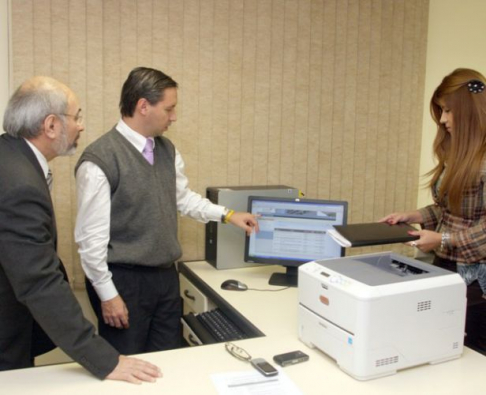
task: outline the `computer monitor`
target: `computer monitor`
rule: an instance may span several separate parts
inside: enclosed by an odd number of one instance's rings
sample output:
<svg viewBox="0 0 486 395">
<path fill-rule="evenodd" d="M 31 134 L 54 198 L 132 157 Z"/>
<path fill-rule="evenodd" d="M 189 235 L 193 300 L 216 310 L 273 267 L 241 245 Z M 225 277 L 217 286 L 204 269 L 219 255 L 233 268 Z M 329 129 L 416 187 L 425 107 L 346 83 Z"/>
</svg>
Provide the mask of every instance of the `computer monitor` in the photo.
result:
<svg viewBox="0 0 486 395">
<path fill-rule="evenodd" d="M 286 273 L 273 273 L 268 284 L 286 286 L 297 286 L 297 280 L 298 266 L 307 262 L 320 259 L 342 257 L 345 250 L 331 238 L 326 232 L 335 225 L 345 225 L 347 220 L 347 202 L 341 201 L 320 200 L 250 196 L 248 212 L 258 216 L 260 232 L 246 236 L 245 251 L 245 261 L 250 263 L 273 264 L 286 266 Z"/>
</svg>

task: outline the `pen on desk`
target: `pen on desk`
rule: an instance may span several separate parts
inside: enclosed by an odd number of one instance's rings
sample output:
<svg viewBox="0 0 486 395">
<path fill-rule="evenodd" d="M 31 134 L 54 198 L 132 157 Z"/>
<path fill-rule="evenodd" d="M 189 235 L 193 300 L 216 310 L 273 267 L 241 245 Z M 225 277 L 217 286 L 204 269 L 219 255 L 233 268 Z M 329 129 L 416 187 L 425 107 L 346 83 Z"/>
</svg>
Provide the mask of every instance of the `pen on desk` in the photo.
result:
<svg viewBox="0 0 486 395">
<path fill-rule="evenodd" d="M 274 382 L 280 380 L 277 378 L 272 378 L 272 379 L 257 381 L 248 382 L 244 383 L 232 384 L 228 384 L 228 388 L 234 388 L 239 387 L 252 385 L 259 384 L 265 384 L 270 382 Z"/>
</svg>

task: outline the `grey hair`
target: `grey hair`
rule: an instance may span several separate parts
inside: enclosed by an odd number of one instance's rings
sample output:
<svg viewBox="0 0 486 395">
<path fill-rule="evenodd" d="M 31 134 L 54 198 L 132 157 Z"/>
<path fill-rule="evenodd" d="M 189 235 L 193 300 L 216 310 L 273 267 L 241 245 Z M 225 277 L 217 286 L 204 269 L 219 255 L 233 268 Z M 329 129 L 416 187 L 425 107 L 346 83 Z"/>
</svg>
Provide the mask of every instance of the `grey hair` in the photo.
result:
<svg viewBox="0 0 486 395">
<path fill-rule="evenodd" d="M 9 100 L 4 116 L 3 127 L 6 133 L 16 138 L 22 137 L 27 139 L 34 138 L 39 135 L 42 129 L 42 125 L 47 116 L 54 114 L 64 118 L 62 114 L 66 113 L 68 106 L 68 88 L 64 85 L 56 80 L 48 77 L 36 77 L 23 83 L 15 92 Z"/>
</svg>

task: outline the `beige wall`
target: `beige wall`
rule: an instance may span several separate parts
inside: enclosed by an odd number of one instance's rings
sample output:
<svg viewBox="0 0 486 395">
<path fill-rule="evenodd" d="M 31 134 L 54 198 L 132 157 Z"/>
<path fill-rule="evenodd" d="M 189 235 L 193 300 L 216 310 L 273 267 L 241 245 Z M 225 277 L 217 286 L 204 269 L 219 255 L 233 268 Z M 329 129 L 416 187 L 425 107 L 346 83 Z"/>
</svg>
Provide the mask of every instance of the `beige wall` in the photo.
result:
<svg viewBox="0 0 486 395">
<path fill-rule="evenodd" d="M 163 69 L 180 83 L 178 119 L 168 134 L 183 154 L 192 188 L 202 194 L 209 185 L 239 185 L 286 184 L 301 188 L 309 198 L 327 198 L 349 200 L 349 222 L 374 221 L 390 211 L 415 208 L 416 204 L 428 12 L 428 0 L 138 0 L 15 0 L 12 7 L 13 79 L 15 86 L 34 74 L 47 74 L 66 82 L 78 93 L 86 116 L 86 126 L 79 151 L 109 129 L 117 120 L 120 87 L 130 69 L 139 64 Z M 60 238 L 59 250 L 72 278 L 81 283 L 82 276 L 72 235 L 76 211 L 73 170 L 79 152 L 74 158 L 57 158 L 53 165 L 55 180 L 54 195 Z M 204 226 L 183 217 L 179 234 L 186 260 L 204 258 Z"/>
<path fill-rule="evenodd" d="M 127 21 L 129 11 L 126 7 L 126 2 L 123 3 L 119 10 L 110 17 L 107 15 L 101 15 L 104 8 L 99 5 L 97 1 L 69 1 L 42 1 L 40 7 L 51 8 L 60 4 L 65 6 L 61 10 L 60 14 L 68 15 L 71 21 L 77 21 L 76 24 L 81 26 L 73 26 L 69 28 L 72 34 L 81 34 L 80 37 L 72 37 L 69 41 L 69 49 L 66 49 L 67 41 L 64 39 L 64 44 L 65 52 L 69 53 L 70 63 L 66 61 L 65 55 L 61 56 L 62 62 L 58 68 L 69 69 L 70 82 L 82 97 L 86 106 L 88 101 L 86 97 L 86 91 L 97 93 L 90 96 L 89 102 L 91 109 L 90 117 L 91 121 L 88 120 L 90 128 L 86 134 L 97 133 L 101 133 L 105 128 L 105 124 L 108 125 L 116 120 L 116 105 L 119 86 L 123 78 L 120 69 L 124 68 L 124 72 L 129 69 L 130 65 L 119 65 L 114 72 L 114 76 L 110 76 L 110 71 L 121 59 L 115 55 L 113 49 L 107 48 L 108 53 L 105 56 L 105 66 L 103 66 L 101 52 L 101 44 L 110 40 L 107 38 L 103 38 L 103 31 L 110 32 L 114 25 L 117 26 L 121 23 L 123 14 L 123 21 Z M 430 117 L 428 107 L 428 102 L 433 91 L 445 74 L 457 67 L 469 67 L 476 68 L 484 74 L 486 71 L 486 51 L 482 50 L 484 43 L 484 37 L 486 37 L 486 27 L 483 16 L 486 15 L 486 2 L 482 0 L 430 0 L 430 6 L 428 16 L 428 33 L 427 56 L 424 97 L 423 118 L 419 121 L 423 123 L 423 132 L 422 137 L 414 132 L 410 132 L 412 136 L 417 139 L 421 139 L 420 174 L 423 174 L 432 168 L 433 164 L 431 151 L 432 143 L 435 133 L 435 129 Z M 337 25 L 328 23 L 337 12 L 332 13 L 326 12 L 326 34 L 331 33 L 330 40 L 326 41 L 322 40 L 323 31 L 318 29 L 317 32 L 320 32 L 320 41 L 313 33 L 313 49 L 320 44 L 322 49 L 315 56 L 311 58 L 314 72 L 305 80 L 309 86 L 309 79 L 319 73 L 316 67 L 321 66 L 320 81 L 322 86 L 331 86 L 333 76 L 326 75 L 324 67 L 334 69 L 343 64 L 342 53 L 333 49 L 332 39 L 335 38 L 332 34 L 333 30 L 337 29 Z M 0 105 L 0 119 L 2 119 L 5 105 L 9 95 L 9 90 L 13 89 L 9 84 L 9 71 L 8 67 L 9 61 L 8 45 L 9 39 L 8 30 L 8 8 L 9 0 L 0 0 Z M 383 203 L 379 203 L 380 210 L 370 209 L 369 211 L 370 203 L 374 198 L 374 194 L 378 193 L 378 189 L 375 188 L 376 180 L 372 180 L 376 173 L 366 171 L 366 185 L 372 186 L 363 188 L 361 179 L 359 183 L 361 186 L 356 189 L 352 188 L 351 190 L 355 199 L 351 201 L 360 200 L 360 203 L 356 205 L 354 216 L 355 220 L 361 220 L 357 214 L 357 210 L 360 210 L 366 198 L 366 202 L 367 211 L 362 219 L 365 220 L 371 220 L 379 216 L 381 212 L 386 212 L 393 209 L 409 208 L 409 205 L 402 204 L 398 207 L 391 207 L 390 202 L 384 210 Z M 330 192 L 329 181 L 325 181 L 324 186 L 320 183 L 320 179 L 327 180 L 331 179 L 329 173 L 324 173 L 325 169 L 329 167 L 330 158 L 323 159 L 319 155 L 319 164 L 322 160 L 322 164 L 319 168 L 319 178 L 317 181 L 315 174 L 309 176 L 309 182 L 298 180 L 294 181 L 294 177 L 290 180 L 285 176 L 285 181 L 297 186 L 305 185 L 308 195 L 312 197 L 348 197 L 345 192 L 336 194 Z M 40 37 L 45 37 L 46 31 L 35 32 L 41 36 L 37 38 L 33 37 L 34 31 L 32 27 L 27 26 L 26 34 L 31 38 L 27 40 L 27 48 L 17 48 L 17 55 L 24 53 L 31 53 L 28 57 L 28 68 L 21 64 L 16 64 L 15 72 L 16 78 L 15 85 L 17 85 L 21 79 L 26 78 L 34 73 L 42 72 L 46 69 L 41 65 L 34 67 L 33 42 L 40 43 Z M 225 29 L 216 29 L 213 35 L 212 46 L 217 45 L 224 45 L 224 50 L 217 51 L 219 57 L 214 57 L 211 65 L 215 65 L 210 76 L 219 75 L 220 70 L 230 62 L 230 49 L 234 55 L 238 49 L 233 46 L 230 47 L 230 28 L 227 24 Z M 230 114 L 228 110 L 230 104 L 220 100 L 213 104 L 211 110 L 211 114 L 213 111 L 220 112 L 222 107 L 229 114 L 225 118 L 226 122 L 222 125 L 219 124 L 215 125 L 216 131 L 211 134 L 216 136 L 220 136 L 228 147 L 222 152 L 212 152 L 211 155 L 216 166 L 220 166 L 221 160 L 230 156 L 239 155 L 236 151 L 235 146 L 229 145 L 228 138 L 225 134 L 225 130 L 228 130 L 227 125 L 229 124 Z M 185 148 L 181 148 L 188 164 L 188 169 L 193 172 L 190 174 L 193 187 L 195 183 L 194 163 L 199 163 L 200 157 L 205 153 L 200 153 L 199 148 L 195 148 L 190 142 L 192 135 L 187 136 L 184 130 L 184 136 L 178 136 L 183 131 L 180 129 L 170 132 L 172 137 L 186 140 Z M 151 46 L 156 48 L 156 52 L 152 54 L 153 65 L 164 69 L 168 72 L 172 71 L 172 67 L 167 68 L 169 60 L 160 55 L 165 52 L 169 44 L 164 35 L 158 35 L 156 38 L 150 37 Z M 177 41 L 170 44 L 172 49 L 170 54 L 172 64 L 179 64 L 179 69 L 184 57 L 181 53 L 188 51 L 191 44 L 186 43 L 186 49 L 181 51 L 178 47 L 181 43 L 183 35 L 179 29 L 177 33 L 172 32 L 172 28 L 169 30 L 166 26 L 166 33 L 171 35 L 171 42 L 175 39 Z M 186 241 L 184 249 L 191 251 L 190 256 L 202 256 L 201 237 L 202 230 L 200 226 L 196 226 L 186 223 L 183 227 L 189 227 L 188 233 L 193 235 L 195 229 L 198 234 L 196 248 L 194 253 L 194 246 L 188 247 Z M 366 70 L 369 74 L 372 69 L 375 73 L 373 82 L 377 80 L 376 73 L 377 45 L 376 40 L 382 39 L 386 40 L 386 37 L 378 36 L 378 31 L 384 27 L 380 25 L 372 30 L 368 24 L 367 31 L 375 33 L 370 38 L 375 41 L 374 50 L 369 59 L 374 59 L 376 63 L 373 63 L 374 69 L 369 66 Z M 227 183 L 236 184 L 240 182 L 239 176 L 234 179 L 232 174 L 230 178 L 227 168 L 225 176 L 210 176 L 210 184 L 225 184 Z M 269 173 L 268 167 L 264 166 L 263 176 L 269 181 L 273 182 L 277 182 L 281 179 L 280 176 L 275 176 L 276 173 L 280 174 L 280 167 L 273 164 Z M 191 88 L 188 84 L 193 84 L 192 91 L 199 86 L 199 80 L 204 80 L 203 76 L 195 80 L 185 76 L 184 81 L 180 81 L 182 86 L 181 91 L 185 90 L 191 93 Z M 418 192 L 418 197 L 417 208 L 429 203 L 430 198 L 427 190 L 421 189 Z M 266 127 L 268 137 L 268 130 L 273 129 L 276 127 L 281 131 L 283 119 L 275 114 L 275 109 L 272 114 L 273 122 Z M 68 246 L 63 253 L 65 260 L 68 255 L 67 262 L 75 261 L 76 257 L 75 247 L 68 241 Z M 229 72 L 228 72 L 216 80 L 216 92 L 221 92 L 224 88 L 224 83 L 228 84 Z M 240 57 L 238 58 L 239 62 L 235 63 L 235 57 L 231 57 L 231 63 L 233 66 L 233 70 L 242 68 L 242 62 L 241 55 L 242 47 L 241 34 L 239 40 L 239 51 Z M 33 1 L 18 0 L 14 1 L 22 7 L 28 7 L 31 22 L 32 21 L 33 5 Z M 280 151 L 282 147 L 277 147 L 269 148 L 265 141 L 262 146 L 254 149 L 267 151 L 271 157 L 275 151 Z M 272 92 L 280 93 L 279 88 L 276 81 L 278 77 L 283 77 L 281 68 L 278 75 L 273 77 Z M 68 210 L 64 214 L 66 219 L 70 214 L 71 209 L 74 216 L 74 210 L 71 206 L 74 204 L 73 195 L 69 194 Z M 65 240 L 69 240 L 69 236 L 72 232 L 72 222 L 68 220 L 68 225 L 64 226 L 65 234 Z M 371 150 L 371 140 L 368 144 L 370 145 L 365 154 L 368 159 L 374 155 L 380 156 L 380 152 Z M 329 107 L 333 107 L 331 103 L 325 101 L 321 101 L 321 107 L 325 106 L 322 111 L 322 114 L 329 114 Z M 375 126 L 370 121 L 370 117 L 366 116 L 366 123 L 360 122 L 360 131 L 365 127 L 367 131 L 370 129 L 368 125 Z M 68 161 L 68 169 L 64 171 L 65 177 L 70 180 L 72 176 L 71 169 L 73 160 Z M 147 50 L 140 48 L 135 51 L 133 44 L 127 51 L 140 53 L 141 59 L 147 55 L 141 55 Z M 219 12 L 216 21 L 220 21 L 226 15 L 227 19 L 229 15 L 229 4 L 226 9 L 226 14 Z M 277 34 L 279 27 L 282 34 L 282 17 L 280 14 L 280 25 L 273 24 L 272 30 Z M 122 38 L 120 33 L 117 34 L 120 42 L 117 48 L 125 41 L 133 42 L 133 38 L 127 37 Z M 312 96 L 309 97 L 313 103 L 315 96 L 322 100 L 322 93 L 315 89 Z M 51 59 L 48 72 L 52 67 L 58 77 L 61 73 L 57 71 L 58 67 L 51 65 L 57 59 Z M 312 150 L 311 164 L 315 169 L 316 157 L 316 149 Z M 183 112 L 184 102 L 181 100 L 181 108 L 179 112 L 180 118 L 187 117 L 188 114 Z M 364 13 L 362 8 L 360 20 L 370 13 L 369 7 L 364 7 Z M 321 12 L 312 16 L 316 24 L 318 20 L 323 18 L 322 9 Z M 208 55 L 201 50 L 199 53 L 198 57 L 203 57 L 203 63 L 206 64 Z M 88 37 L 98 37 L 98 41 L 93 42 L 89 45 L 86 41 Z M 76 74 L 80 71 L 83 75 L 82 79 L 76 84 Z M 299 120 L 298 133 L 294 134 L 297 141 L 298 140 L 302 126 Z M 233 19 L 229 20 L 232 24 L 237 15 L 241 10 L 237 12 L 232 8 Z M 94 70 L 101 70 L 105 70 L 102 77 L 99 75 L 95 76 Z M 259 81 L 269 76 L 268 65 L 266 66 L 266 75 L 261 75 Z M 270 103 L 272 109 L 278 108 L 279 103 L 274 101 Z M 312 129 L 315 136 L 316 114 L 312 121 L 313 128 Z M 236 27 L 232 26 L 231 31 L 241 31 L 241 24 Z M 116 87 L 110 88 L 110 84 L 116 76 Z M 210 3 L 217 7 L 225 2 L 218 1 Z M 386 2 L 374 1 L 374 8 Z M 103 112 L 111 115 L 101 115 L 102 119 L 96 118 L 96 114 L 100 114 Z M 187 31 L 189 28 L 190 21 L 186 21 L 184 30 Z M 295 63 L 295 53 L 296 49 L 294 44 L 292 51 L 292 55 Z M 332 96 L 337 96 L 339 92 L 333 92 L 332 95 L 328 92 L 327 97 Z M 167 25 L 167 19 L 160 19 L 162 25 Z M 284 162 L 288 159 L 280 156 L 278 162 Z M 335 61 L 338 54 L 341 63 L 336 65 Z M 387 72 L 384 65 L 379 73 L 380 74 Z M 133 22 L 127 26 L 127 30 L 133 29 Z M 273 2 L 273 6 L 278 9 L 277 5 L 283 2 Z M 281 57 L 282 53 L 274 52 L 273 59 L 277 55 Z M 326 55 L 331 51 L 331 56 L 323 56 L 322 51 L 325 51 Z M 186 73 L 190 75 L 189 70 L 190 64 L 186 66 Z M 356 1 L 351 5 L 351 9 L 356 9 Z M 196 189 L 203 190 L 205 185 L 198 187 L 196 184 Z M 348 107 L 352 107 L 356 102 L 354 101 L 348 104 Z M 203 67 L 200 72 L 198 69 L 198 75 L 206 71 Z M 105 6 L 108 7 L 114 3 L 108 1 Z M 269 111 L 268 103 L 262 109 Z M 232 121 L 237 117 L 237 113 L 231 116 Z M 412 184 L 416 183 L 414 174 L 412 177 Z M 322 119 L 322 122 L 329 124 L 329 120 Z M 383 20 L 384 14 L 380 13 L 380 20 Z M 360 121 L 366 113 L 361 112 Z M 277 161 L 277 157 L 271 159 L 272 163 Z M 389 8 L 384 7 L 387 13 L 391 12 Z M 21 21 L 20 26 L 25 26 L 25 21 Z M 53 23 L 52 27 L 58 28 L 58 24 Z M 365 55 L 362 49 L 360 60 Z M 317 150 L 320 155 L 324 147 Z M 295 20 L 294 23 L 294 32 L 291 34 L 295 37 Z M 88 12 L 88 6 L 95 8 Z M 64 29 L 67 29 L 67 23 L 64 21 Z M 281 50 L 283 37 L 279 42 Z M 36 56 L 40 58 L 41 54 L 39 50 Z M 188 121 L 194 122 L 194 115 Z M 238 140 L 240 140 L 244 137 L 240 133 Z M 170 25 L 174 27 L 178 24 L 174 22 Z M 238 83 L 233 76 L 233 84 Z M 315 6 L 318 2 L 313 1 L 311 4 Z M 385 124 L 382 116 L 382 129 Z M 274 16 L 270 19 L 273 21 L 278 17 Z M 231 43 L 236 37 L 233 33 Z M 39 18 L 44 14 L 40 13 L 36 17 Z M 375 13 L 373 22 L 378 18 Z M 231 104 L 231 108 L 235 108 L 236 104 Z M 325 144 L 319 140 L 321 146 L 325 146 Z M 260 117 L 265 114 L 260 110 Z M 362 176 L 362 168 L 361 173 L 357 172 L 358 176 Z M 83 146 L 84 146 L 88 140 L 86 137 Z M 333 7 L 327 5 L 328 9 L 333 9 Z M 197 35 L 193 34 L 193 42 Z M 106 97 L 106 100 L 101 99 L 100 96 Z M 304 95 L 300 94 L 301 102 Z M 241 143 L 237 140 L 236 147 Z M 408 197 L 409 201 L 413 201 L 413 198 Z M 348 21 L 347 16 L 342 21 Z M 355 85 L 356 79 L 356 75 L 353 79 Z M 362 92 L 361 98 L 367 92 Z M 358 65 L 362 66 L 362 59 Z M 258 179 L 258 183 L 265 181 Z M 189 235 L 185 239 L 192 239 Z M 362 198 L 355 196 L 361 194 Z M 182 145 L 177 140 L 178 146 Z M 100 37 L 105 41 L 99 41 Z M 254 42 L 251 47 L 254 48 L 255 44 Z M 305 53 L 309 53 L 308 47 Z M 49 56 L 53 55 L 49 50 Z M 130 60 L 124 60 L 124 62 L 130 62 Z M 66 76 L 66 70 L 62 73 Z M 235 163 L 231 169 L 235 169 Z M 68 183 L 71 187 L 71 179 Z M 148 45 L 143 42 L 142 46 Z M 332 1 L 328 4 L 335 4 Z M 18 14 L 19 19 L 22 14 Z M 165 44 L 160 47 L 160 43 Z M 103 91 L 102 96 L 99 91 Z M 303 126 L 307 126 L 306 131 L 308 131 L 308 125 Z M 99 128 L 97 130 L 93 129 L 95 127 Z M 360 146 L 356 147 L 359 151 Z M 209 162 L 206 158 L 205 163 Z M 275 60 L 272 64 L 275 66 Z M 267 99 L 268 97 L 268 88 L 267 90 Z M 377 92 L 374 92 L 376 98 Z M 241 101 L 241 92 L 239 98 Z M 367 136 L 367 141 L 369 140 L 369 136 Z M 362 158 L 363 152 L 360 152 Z M 59 210 L 60 206 L 55 208 Z M 351 50 L 346 51 L 346 53 L 350 52 Z M 354 169 L 355 165 L 350 168 Z M 62 183 L 66 184 L 67 180 Z M 199 183 L 204 184 L 201 180 Z M 356 128 L 352 131 L 356 132 Z M 333 185 L 337 185 L 335 181 Z M 362 191 L 366 191 L 365 195 Z M 343 115 L 341 112 L 341 119 Z M 350 123 L 348 120 L 348 127 Z"/>
<path fill-rule="evenodd" d="M 435 125 L 431 119 L 428 104 L 434 90 L 440 83 L 443 77 L 459 67 L 474 68 L 486 76 L 486 50 L 484 49 L 486 36 L 486 0 L 430 0 L 429 21 L 425 90 L 422 143 L 420 169 L 421 176 L 434 167 L 432 152 L 432 147 L 436 129 Z M 418 207 L 422 207 L 431 201 L 429 189 L 419 188 Z M 427 180 L 422 178 L 421 183 Z"/>
</svg>

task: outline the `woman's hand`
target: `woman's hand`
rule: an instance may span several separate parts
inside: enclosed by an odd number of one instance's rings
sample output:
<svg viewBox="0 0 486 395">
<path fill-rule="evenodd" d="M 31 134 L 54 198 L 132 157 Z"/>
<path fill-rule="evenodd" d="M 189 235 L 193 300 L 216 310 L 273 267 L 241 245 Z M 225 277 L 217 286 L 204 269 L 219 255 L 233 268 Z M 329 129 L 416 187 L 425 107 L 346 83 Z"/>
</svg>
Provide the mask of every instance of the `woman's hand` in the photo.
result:
<svg viewBox="0 0 486 395">
<path fill-rule="evenodd" d="M 385 217 L 381 218 L 378 222 L 384 222 L 393 225 L 401 222 L 410 223 L 419 223 L 423 222 L 422 216 L 418 210 L 406 212 L 398 212 L 390 214 Z"/>
<path fill-rule="evenodd" d="M 422 230 L 418 231 L 413 231 L 407 232 L 411 235 L 421 237 L 417 240 L 413 241 L 405 244 L 418 248 L 421 251 L 425 253 L 429 252 L 437 248 L 441 245 L 442 239 L 442 234 L 440 233 L 428 230 Z"/>
</svg>

